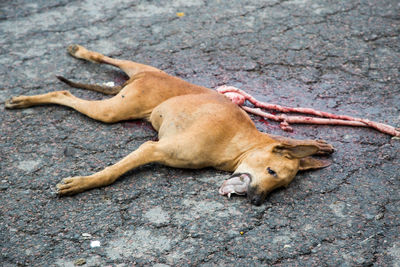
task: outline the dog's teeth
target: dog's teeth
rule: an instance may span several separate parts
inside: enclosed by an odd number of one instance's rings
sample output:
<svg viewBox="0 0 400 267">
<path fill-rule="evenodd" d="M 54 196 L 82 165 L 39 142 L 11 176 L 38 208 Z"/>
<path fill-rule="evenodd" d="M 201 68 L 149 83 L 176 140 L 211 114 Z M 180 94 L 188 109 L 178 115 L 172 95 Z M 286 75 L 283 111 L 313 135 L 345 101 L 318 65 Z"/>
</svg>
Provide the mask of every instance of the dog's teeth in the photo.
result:
<svg viewBox="0 0 400 267">
<path fill-rule="evenodd" d="M 229 199 L 231 197 L 231 193 L 229 193 L 227 195 Z"/>
</svg>

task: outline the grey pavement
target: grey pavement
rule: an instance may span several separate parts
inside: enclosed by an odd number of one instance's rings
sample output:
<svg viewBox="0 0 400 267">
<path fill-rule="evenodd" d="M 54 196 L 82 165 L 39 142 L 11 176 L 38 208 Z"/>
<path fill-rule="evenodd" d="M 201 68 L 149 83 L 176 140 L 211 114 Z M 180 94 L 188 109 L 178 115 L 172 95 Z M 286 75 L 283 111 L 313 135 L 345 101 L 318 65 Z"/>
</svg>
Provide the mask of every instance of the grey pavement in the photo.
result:
<svg viewBox="0 0 400 267">
<path fill-rule="evenodd" d="M 55 75 L 62 75 L 78 81 L 94 83 L 112 82 L 121 83 L 127 78 L 119 70 L 74 59 L 67 55 L 65 48 L 73 42 L 114 57 L 129 59 L 155 66 L 186 80 L 212 88 L 224 84 L 240 87 L 262 100 L 285 105 L 312 107 L 331 112 L 356 116 L 400 126 L 400 44 L 399 35 L 400 5 L 397 0 L 324 1 L 318 0 L 221 1 L 185 0 L 163 1 L 102 0 L 70 1 L 17 1 L 0 2 L 0 196 L 1 202 L 0 235 L 1 263 L 5 266 L 293 266 L 400 266 L 400 196 L 399 191 L 400 141 L 370 129 L 362 128 L 294 125 L 294 133 L 284 133 L 273 123 L 265 123 L 254 116 L 257 127 L 263 131 L 301 139 L 324 139 L 335 146 L 331 167 L 317 171 L 300 173 L 288 188 L 273 192 L 261 207 L 251 206 L 245 197 L 226 198 L 218 195 L 218 187 L 229 174 L 211 169 L 197 170 L 175 169 L 153 164 L 131 171 L 111 186 L 82 193 L 72 197 L 58 198 L 54 193 L 54 185 L 64 177 L 90 174 L 117 161 L 147 140 L 156 138 L 156 133 L 146 122 L 126 122 L 108 125 L 94 121 L 68 108 L 56 106 L 43 106 L 20 110 L 4 110 L 4 101 L 13 95 L 42 93 L 54 90 L 69 90 L 77 96 L 89 99 L 106 98 L 98 93 L 69 88 L 55 79 Z"/>
</svg>

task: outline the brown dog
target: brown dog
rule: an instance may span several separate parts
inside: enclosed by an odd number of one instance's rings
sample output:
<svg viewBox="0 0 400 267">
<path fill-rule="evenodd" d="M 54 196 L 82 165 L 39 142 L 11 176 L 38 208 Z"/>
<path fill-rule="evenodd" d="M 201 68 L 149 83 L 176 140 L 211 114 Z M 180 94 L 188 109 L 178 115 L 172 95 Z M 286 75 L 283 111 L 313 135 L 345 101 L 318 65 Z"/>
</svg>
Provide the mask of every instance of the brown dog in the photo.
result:
<svg viewBox="0 0 400 267">
<path fill-rule="evenodd" d="M 323 141 L 303 141 L 268 135 L 257 130 L 249 116 L 241 109 L 224 96 L 210 89 L 192 84 L 167 74 L 157 68 L 129 61 L 113 59 L 96 52 L 90 51 L 79 45 L 71 45 L 67 49 L 72 56 L 94 62 L 113 65 L 123 70 L 130 78 L 123 86 L 107 87 L 95 86 L 73 83 L 63 78 L 59 78 L 73 86 L 117 95 L 109 99 L 98 101 L 88 101 L 75 97 L 68 91 L 58 91 L 40 95 L 13 97 L 5 103 L 6 108 L 23 108 L 35 105 L 48 104 L 57 104 L 70 107 L 96 120 L 108 123 L 134 119 L 144 119 L 150 121 L 153 127 L 158 131 L 159 141 L 148 141 L 117 163 L 89 176 L 81 176 L 65 178 L 57 186 L 59 195 L 68 195 L 78 193 L 93 188 L 109 185 L 129 170 L 144 164 L 155 162 L 169 166 L 181 168 L 194 168 L 213 167 L 220 170 L 234 172 L 232 178 L 226 181 L 220 190 L 220 194 L 246 193 L 252 204 L 261 205 L 269 191 L 282 186 L 287 186 L 294 178 L 298 170 L 327 167 L 329 162 L 312 158 L 311 155 L 333 153 L 333 147 Z"/>
</svg>

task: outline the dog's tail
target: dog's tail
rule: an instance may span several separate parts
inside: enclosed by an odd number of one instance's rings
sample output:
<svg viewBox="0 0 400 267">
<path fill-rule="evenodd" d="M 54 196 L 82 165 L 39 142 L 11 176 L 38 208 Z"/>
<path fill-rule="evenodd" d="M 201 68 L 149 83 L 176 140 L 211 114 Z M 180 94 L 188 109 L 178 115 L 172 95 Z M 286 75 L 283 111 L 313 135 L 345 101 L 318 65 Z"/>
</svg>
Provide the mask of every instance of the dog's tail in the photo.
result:
<svg viewBox="0 0 400 267">
<path fill-rule="evenodd" d="M 119 93 L 122 90 L 123 86 L 108 86 L 104 85 L 88 84 L 79 83 L 71 81 L 61 76 L 56 76 L 59 80 L 63 82 L 72 87 L 86 89 L 98 92 L 109 95 L 115 95 Z"/>
</svg>

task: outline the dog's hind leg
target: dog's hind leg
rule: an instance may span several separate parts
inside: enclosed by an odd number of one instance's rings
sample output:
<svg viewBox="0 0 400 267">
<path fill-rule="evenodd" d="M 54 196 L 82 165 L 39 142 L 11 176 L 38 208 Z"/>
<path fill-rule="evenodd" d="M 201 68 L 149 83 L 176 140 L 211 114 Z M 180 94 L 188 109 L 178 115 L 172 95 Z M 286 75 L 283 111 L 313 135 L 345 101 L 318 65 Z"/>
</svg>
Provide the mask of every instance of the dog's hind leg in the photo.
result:
<svg viewBox="0 0 400 267">
<path fill-rule="evenodd" d="M 157 82 L 168 76 L 165 74 L 156 74 L 153 72 L 144 72 L 133 76 L 126 84 L 118 94 L 108 99 L 91 101 L 78 98 L 73 95 L 68 91 L 57 91 L 39 95 L 27 96 L 15 96 L 5 102 L 5 107 L 11 109 L 20 108 L 24 108 L 37 105 L 48 104 L 56 104 L 70 107 L 83 114 L 93 119 L 108 123 L 112 123 L 124 120 L 137 119 L 149 119 L 151 113 L 154 108 L 162 102 L 173 96 L 185 93 L 183 89 L 175 91 L 172 90 L 176 88 L 170 83 L 166 83 L 167 91 L 161 86 L 157 86 Z M 195 93 L 203 88 L 198 89 L 194 88 Z M 185 88 L 186 82 L 181 87 Z M 171 90 L 167 90 L 171 87 Z M 156 76 L 160 75 L 163 77 Z"/>
<path fill-rule="evenodd" d="M 93 119 L 108 123 L 114 123 L 123 120 L 143 118 L 151 111 L 143 111 L 140 107 L 136 107 L 141 104 L 134 101 L 130 101 L 127 99 L 134 99 L 136 91 L 127 89 L 126 91 L 121 91 L 120 94 L 108 99 L 91 101 L 82 99 L 74 96 L 68 91 L 57 91 L 39 95 L 27 96 L 21 96 L 13 97 L 5 102 L 5 107 L 9 109 L 24 108 L 37 105 L 48 104 L 57 104 L 70 107 L 87 116 Z"/>
<path fill-rule="evenodd" d="M 153 162 L 157 162 L 162 159 L 163 155 L 157 148 L 159 142 L 148 141 L 140 146 L 139 148 L 115 164 L 106 168 L 101 171 L 89 176 L 81 176 L 65 178 L 57 185 L 58 195 L 70 195 L 85 191 L 89 189 L 106 186 L 114 182 L 122 175 L 132 169 L 145 164 Z"/>
<path fill-rule="evenodd" d="M 69 46 L 68 46 L 67 50 L 69 54 L 76 58 L 83 59 L 93 62 L 107 64 L 118 67 L 122 70 L 130 77 L 138 73 L 146 71 L 150 71 L 163 72 L 163 71 L 154 67 L 143 64 L 137 63 L 132 61 L 115 59 L 105 56 L 100 53 L 88 50 L 82 46 L 74 44 Z"/>
</svg>

